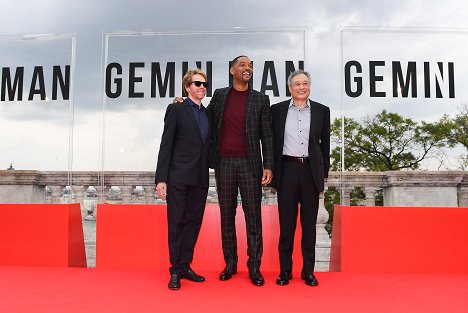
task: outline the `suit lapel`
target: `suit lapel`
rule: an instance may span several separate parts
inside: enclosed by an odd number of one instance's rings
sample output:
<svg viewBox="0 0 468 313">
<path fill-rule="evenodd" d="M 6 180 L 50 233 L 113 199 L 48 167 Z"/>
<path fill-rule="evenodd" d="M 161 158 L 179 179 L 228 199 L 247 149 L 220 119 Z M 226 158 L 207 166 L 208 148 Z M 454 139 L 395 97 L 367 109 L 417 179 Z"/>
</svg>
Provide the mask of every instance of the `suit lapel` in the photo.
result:
<svg viewBox="0 0 468 313">
<path fill-rule="evenodd" d="M 205 107 L 205 111 L 207 115 L 208 121 L 208 133 L 207 142 L 210 142 L 210 139 L 212 135 L 212 130 L 213 116 L 212 112 L 208 110 Z"/>
<path fill-rule="evenodd" d="M 285 101 L 283 104 L 280 108 L 280 125 L 279 129 L 281 132 L 280 136 L 278 137 L 282 140 L 281 141 L 279 144 L 280 147 L 283 147 L 284 143 L 285 127 L 286 120 L 288 112 L 290 101 L 289 99 L 289 101 Z"/>
<path fill-rule="evenodd" d="M 227 99 L 227 97 L 232 87 L 231 87 L 223 89 L 223 92 L 220 92 L 220 98 L 219 103 L 220 107 L 219 108 L 219 113 L 218 124 L 217 126 L 220 133 L 221 131 L 222 118 L 224 115 L 224 111 Z M 212 118 L 216 119 L 215 117 Z"/>
<path fill-rule="evenodd" d="M 310 108 L 311 108 L 310 112 L 311 116 L 310 121 L 309 142 L 309 146 L 314 139 L 313 138 L 313 131 L 316 126 L 317 128 L 317 125 L 320 125 L 319 120 L 320 119 L 318 106 L 313 103 L 313 102 L 309 100 Z"/>
<path fill-rule="evenodd" d="M 247 99 L 246 108 L 246 114 L 245 118 L 246 126 L 246 131 L 247 129 L 247 125 L 254 125 L 251 123 L 249 123 L 249 119 L 253 117 L 254 116 L 253 112 L 254 108 L 253 109 L 254 103 L 253 94 L 249 88 Z"/>
</svg>

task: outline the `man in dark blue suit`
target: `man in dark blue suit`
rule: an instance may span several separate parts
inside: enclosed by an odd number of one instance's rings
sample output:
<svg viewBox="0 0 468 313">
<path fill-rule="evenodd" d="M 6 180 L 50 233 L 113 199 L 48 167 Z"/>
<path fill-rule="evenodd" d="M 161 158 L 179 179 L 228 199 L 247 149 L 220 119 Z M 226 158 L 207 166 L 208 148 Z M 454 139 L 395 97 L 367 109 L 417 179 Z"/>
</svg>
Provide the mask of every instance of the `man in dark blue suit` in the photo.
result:
<svg viewBox="0 0 468 313">
<path fill-rule="evenodd" d="M 201 101 L 205 96 L 208 85 L 206 74 L 197 68 L 187 72 L 183 78 L 183 85 L 188 95 L 182 104 L 170 104 L 167 109 L 164 120 L 164 128 L 159 153 L 155 178 L 157 195 L 163 200 L 167 199 L 168 233 L 169 250 L 171 266 L 170 271 L 171 277 L 168 285 L 169 289 L 176 290 L 180 288 L 180 279 L 184 278 L 197 282 L 203 282 L 205 278 L 195 273 L 190 267 L 193 257 L 195 244 L 199 234 L 203 217 L 209 184 L 208 158 L 210 146 L 211 113 L 206 110 Z"/>
<path fill-rule="evenodd" d="M 316 223 L 318 211 L 320 193 L 324 191 L 324 185 L 327 179 L 330 163 L 330 112 L 328 107 L 309 99 L 310 91 L 310 74 L 301 70 L 297 70 L 291 73 L 288 79 L 288 86 L 292 99 L 272 105 L 272 115 L 274 138 L 274 160 L 275 164 L 272 185 L 278 192 L 278 204 L 280 227 L 279 252 L 280 262 L 280 273 L 276 281 L 277 285 L 287 285 L 292 277 L 292 256 L 299 203 L 302 229 L 302 252 L 303 262 L 301 277 L 307 285 L 318 286 L 318 281 L 314 275 L 316 232 Z"/>
</svg>

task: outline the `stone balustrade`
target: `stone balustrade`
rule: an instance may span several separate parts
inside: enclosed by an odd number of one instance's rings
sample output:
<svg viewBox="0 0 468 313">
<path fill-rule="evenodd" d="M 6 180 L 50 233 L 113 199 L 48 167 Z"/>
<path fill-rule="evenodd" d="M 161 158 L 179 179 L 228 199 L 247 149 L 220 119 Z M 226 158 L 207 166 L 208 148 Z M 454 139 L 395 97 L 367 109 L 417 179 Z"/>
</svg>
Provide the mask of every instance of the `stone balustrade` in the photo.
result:
<svg viewBox="0 0 468 313">
<path fill-rule="evenodd" d="M 75 171 L 71 173 L 63 171 L 5 170 L 0 170 L 0 203 L 46 203 L 46 196 L 50 195 L 50 203 L 60 203 L 66 195 L 75 202 L 83 203 L 90 193 L 90 186 L 94 187 L 94 195 L 99 203 L 112 202 L 131 203 L 135 202 L 151 204 L 158 200 L 155 195 L 154 172 L 134 171 Z M 375 205 L 375 194 L 378 190 L 383 189 L 384 195 L 384 205 L 395 206 L 453 206 L 468 207 L 468 171 L 391 171 L 389 172 L 330 172 L 327 186 L 335 188 L 341 193 L 341 205 L 350 205 L 351 192 L 358 187 L 365 193 L 364 205 Z M 265 192 L 265 204 L 271 204 L 275 202 L 275 193 Z M 215 181 L 213 173 L 210 178 L 210 190 L 214 193 Z"/>
</svg>

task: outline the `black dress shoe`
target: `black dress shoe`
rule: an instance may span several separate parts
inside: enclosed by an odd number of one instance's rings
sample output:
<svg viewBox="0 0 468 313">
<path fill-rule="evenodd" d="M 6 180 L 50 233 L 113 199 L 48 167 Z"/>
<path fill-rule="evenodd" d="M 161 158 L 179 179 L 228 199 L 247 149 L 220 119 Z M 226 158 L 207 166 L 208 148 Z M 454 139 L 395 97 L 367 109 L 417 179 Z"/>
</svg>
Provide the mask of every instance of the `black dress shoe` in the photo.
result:
<svg viewBox="0 0 468 313">
<path fill-rule="evenodd" d="M 232 275 L 237 274 L 237 266 L 233 265 L 227 265 L 220 274 L 219 276 L 219 280 L 224 281 L 228 280 L 232 278 Z"/>
<path fill-rule="evenodd" d="M 204 277 L 197 274 L 190 268 L 187 271 L 180 273 L 180 277 L 186 279 L 196 282 L 201 282 L 205 281 L 205 279 Z"/>
<path fill-rule="evenodd" d="M 276 284 L 281 286 L 284 285 L 288 285 L 290 280 L 292 279 L 292 275 L 290 271 L 283 271 L 285 272 L 280 272 L 280 273 L 276 280 Z"/>
<path fill-rule="evenodd" d="M 319 284 L 317 279 L 314 275 L 313 273 L 303 272 L 301 274 L 301 279 L 305 280 L 305 284 L 311 286 L 318 286 L 318 284 Z"/>
<path fill-rule="evenodd" d="M 180 287 L 180 275 L 175 273 L 170 275 L 172 276 L 171 277 L 168 286 L 169 289 L 174 290 L 178 290 Z"/>
<path fill-rule="evenodd" d="M 253 285 L 258 286 L 263 286 L 264 284 L 264 278 L 261 273 L 262 272 L 258 271 L 253 272 L 249 271 L 249 278 L 250 278 Z"/>
</svg>

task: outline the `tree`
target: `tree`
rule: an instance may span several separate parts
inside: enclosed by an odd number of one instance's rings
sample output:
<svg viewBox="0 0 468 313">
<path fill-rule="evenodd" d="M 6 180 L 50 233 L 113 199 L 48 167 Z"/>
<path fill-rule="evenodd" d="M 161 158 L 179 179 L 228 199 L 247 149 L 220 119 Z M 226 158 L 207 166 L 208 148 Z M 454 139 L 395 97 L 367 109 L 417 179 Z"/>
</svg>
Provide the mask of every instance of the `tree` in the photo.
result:
<svg viewBox="0 0 468 313">
<path fill-rule="evenodd" d="M 468 168 L 468 103 L 459 108 L 459 111 L 452 120 L 448 115 L 444 115 L 444 121 L 448 126 L 450 130 L 449 133 L 449 140 L 452 145 L 462 145 L 465 149 L 465 154 L 461 156 L 460 164 L 461 168 Z"/>
<path fill-rule="evenodd" d="M 409 118 L 405 118 L 396 113 L 392 113 L 385 110 L 373 117 L 365 117 L 361 123 L 352 118 L 344 118 L 345 169 L 353 171 L 365 170 L 374 171 L 382 171 L 408 169 L 419 169 L 422 161 L 431 156 L 431 152 L 441 148 L 454 145 L 449 136 L 452 127 L 446 118 L 434 123 L 421 122 L 417 123 Z M 335 119 L 332 126 L 332 139 L 334 143 L 341 143 L 341 123 L 340 119 Z M 332 150 L 332 170 L 338 170 L 340 159 L 340 144 Z"/>
<path fill-rule="evenodd" d="M 468 152 L 468 106 L 466 103 L 460 110 L 460 112 L 455 116 L 454 121 L 454 126 L 452 130 L 452 137 L 455 141 L 464 146 L 467 152 Z"/>
</svg>

